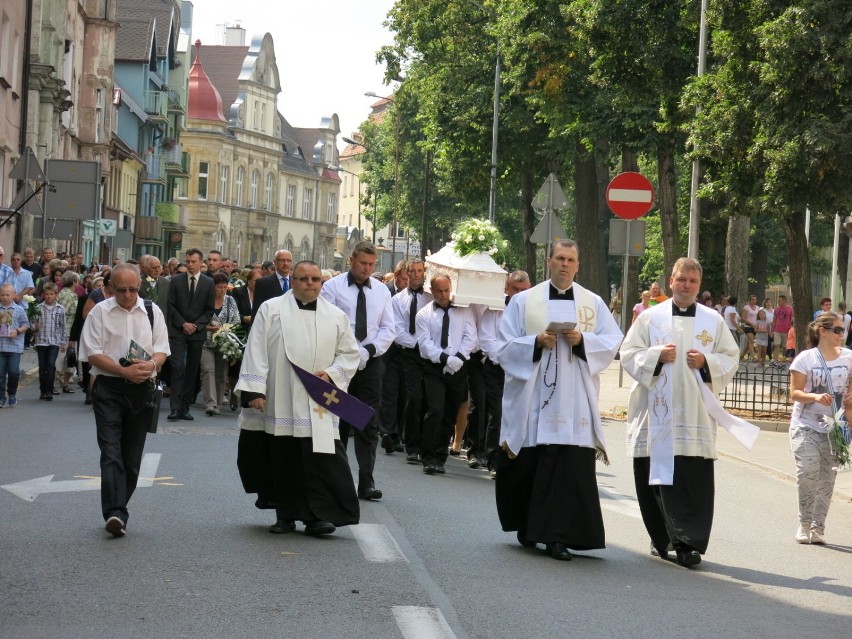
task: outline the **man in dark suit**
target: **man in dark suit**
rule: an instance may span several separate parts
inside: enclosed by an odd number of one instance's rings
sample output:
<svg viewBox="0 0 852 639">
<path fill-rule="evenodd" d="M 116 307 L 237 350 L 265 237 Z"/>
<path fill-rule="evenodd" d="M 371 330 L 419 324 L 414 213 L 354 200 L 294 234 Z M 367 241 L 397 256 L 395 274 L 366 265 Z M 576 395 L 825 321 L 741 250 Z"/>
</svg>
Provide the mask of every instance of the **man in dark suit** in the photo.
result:
<svg viewBox="0 0 852 639">
<path fill-rule="evenodd" d="M 139 296 L 144 299 L 149 300 L 158 305 L 167 317 L 168 301 L 168 291 L 170 282 L 168 278 L 162 276 L 162 267 L 161 262 L 156 256 L 148 256 L 146 263 L 145 270 L 142 274 L 142 281 Z"/>
<path fill-rule="evenodd" d="M 291 252 L 285 249 L 276 251 L 274 263 L 276 271 L 272 274 L 258 279 L 255 286 L 254 297 L 252 308 L 251 316 L 253 320 L 261 304 L 265 301 L 281 295 L 290 289 L 290 273 L 292 266 L 292 256 Z"/>
<path fill-rule="evenodd" d="M 203 343 L 206 335 L 206 327 L 211 318 L 214 306 L 215 288 L 212 278 L 204 276 L 200 273 L 203 255 L 199 249 L 193 248 L 186 251 L 185 262 L 188 271 L 172 277 L 168 291 L 168 328 L 171 353 L 171 389 L 169 422 L 180 419 L 193 420 L 188 408 L 196 393 L 196 380 L 198 376 Z"/>
</svg>

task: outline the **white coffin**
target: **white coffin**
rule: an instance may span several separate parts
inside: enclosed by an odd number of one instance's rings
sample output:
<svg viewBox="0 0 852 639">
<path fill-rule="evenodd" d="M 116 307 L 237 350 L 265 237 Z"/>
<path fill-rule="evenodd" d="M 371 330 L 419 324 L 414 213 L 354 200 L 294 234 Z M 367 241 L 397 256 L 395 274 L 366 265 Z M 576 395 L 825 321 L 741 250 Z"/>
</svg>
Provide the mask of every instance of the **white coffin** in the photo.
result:
<svg viewBox="0 0 852 639">
<path fill-rule="evenodd" d="M 424 289 L 431 292 L 430 281 L 435 276 L 444 275 L 450 278 L 452 285 L 453 303 L 460 306 L 467 306 L 471 304 L 483 304 L 495 310 L 505 310 L 505 284 L 507 272 L 495 263 L 491 256 L 486 253 L 474 253 L 461 258 L 449 243 L 436 253 L 426 257 L 426 278 Z"/>
</svg>

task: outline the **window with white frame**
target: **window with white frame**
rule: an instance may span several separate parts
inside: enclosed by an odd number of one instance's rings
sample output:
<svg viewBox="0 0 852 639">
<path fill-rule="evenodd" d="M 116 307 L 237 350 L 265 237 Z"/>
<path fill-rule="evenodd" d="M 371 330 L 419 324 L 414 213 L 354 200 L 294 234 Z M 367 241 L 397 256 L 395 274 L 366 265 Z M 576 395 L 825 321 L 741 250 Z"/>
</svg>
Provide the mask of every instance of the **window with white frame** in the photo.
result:
<svg viewBox="0 0 852 639">
<path fill-rule="evenodd" d="M 220 228 L 217 232 L 215 236 L 215 249 L 221 253 L 224 251 L 225 239 L 225 235 L 224 230 Z"/>
<path fill-rule="evenodd" d="M 331 192 L 328 194 L 327 211 L 327 222 L 331 223 L 335 223 L 336 199 L 337 193 Z"/>
<path fill-rule="evenodd" d="M 220 164 L 219 169 L 220 186 L 219 193 L 219 197 L 218 201 L 222 203 L 228 203 L 229 178 L 230 166 Z"/>
<path fill-rule="evenodd" d="M 204 161 L 199 162 L 198 181 L 198 198 L 201 200 L 206 200 L 208 191 L 209 162 Z"/>
<path fill-rule="evenodd" d="M 287 193 L 285 211 L 285 215 L 288 217 L 294 217 L 295 212 L 296 198 L 296 185 L 287 185 Z"/>
<path fill-rule="evenodd" d="M 307 239 L 303 239 L 300 249 L 300 261 L 303 261 L 309 259 L 310 247 L 309 243 L 308 243 Z"/>
<path fill-rule="evenodd" d="M 267 175 L 265 185 L 265 196 L 264 209 L 267 211 L 273 211 L 273 199 L 274 181 L 274 177 L 271 173 Z"/>
<path fill-rule="evenodd" d="M 313 189 L 308 188 L 304 188 L 303 194 L 302 211 L 302 215 L 304 219 L 312 219 L 313 201 Z"/>
<path fill-rule="evenodd" d="M 398 238 L 404 238 L 405 236 L 405 232 L 403 228 L 399 222 L 397 222 L 396 228 L 396 232 L 395 236 Z"/>
<path fill-rule="evenodd" d="M 266 117 L 267 107 L 265 103 L 262 103 L 261 106 L 260 127 L 259 128 L 261 132 L 265 132 L 266 128 Z"/>
<path fill-rule="evenodd" d="M 238 264 L 242 264 L 242 252 L 243 238 L 243 234 L 241 231 L 237 233 L 235 252 L 236 250 L 236 260 Z"/>
<path fill-rule="evenodd" d="M 284 249 L 292 253 L 293 251 L 293 240 L 292 236 L 288 234 L 285 240 L 284 245 Z"/>
<path fill-rule="evenodd" d="M 258 198 L 258 190 L 259 186 L 260 174 L 258 170 L 253 171 L 251 176 L 250 193 L 250 208 L 257 208 Z"/>
<path fill-rule="evenodd" d="M 236 181 L 235 204 L 237 206 L 242 206 L 243 200 L 243 186 L 245 178 L 245 169 L 242 167 L 238 167 L 236 175 Z"/>
<path fill-rule="evenodd" d="M 321 269 L 326 269 L 326 248 L 323 244 L 320 249 L 319 261 L 319 265 Z"/>
</svg>

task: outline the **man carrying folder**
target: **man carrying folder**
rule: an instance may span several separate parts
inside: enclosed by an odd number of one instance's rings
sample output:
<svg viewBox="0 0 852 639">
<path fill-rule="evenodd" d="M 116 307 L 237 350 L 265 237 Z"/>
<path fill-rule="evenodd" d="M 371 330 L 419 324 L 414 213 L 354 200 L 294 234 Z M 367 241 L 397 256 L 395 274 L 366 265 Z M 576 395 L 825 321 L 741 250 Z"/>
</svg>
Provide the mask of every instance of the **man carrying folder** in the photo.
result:
<svg viewBox="0 0 852 639">
<path fill-rule="evenodd" d="M 314 536 L 330 534 L 339 526 L 359 523 L 359 503 L 347 458 L 339 433 L 340 416 L 352 423 L 366 424 L 371 415 L 371 410 L 344 392 L 361 362 L 358 347 L 347 315 L 319 296 L 322 283 L 321 270 L 315 262 L 302 261 L 293 269 L 292 288 L 284 295 L 267 300 L 259 308 L 249 336 L 236 389 L 241 391 L 243 409 L 239 418 L 240 431 L 238 465 L 244 489 L 257 494 L 256 507 L 263 509 L 276 509 L 277 520 L 269 532 L 282 533 L 293 532 L 297 519 L 305 524 L 305 533 Z"/>
</svg>

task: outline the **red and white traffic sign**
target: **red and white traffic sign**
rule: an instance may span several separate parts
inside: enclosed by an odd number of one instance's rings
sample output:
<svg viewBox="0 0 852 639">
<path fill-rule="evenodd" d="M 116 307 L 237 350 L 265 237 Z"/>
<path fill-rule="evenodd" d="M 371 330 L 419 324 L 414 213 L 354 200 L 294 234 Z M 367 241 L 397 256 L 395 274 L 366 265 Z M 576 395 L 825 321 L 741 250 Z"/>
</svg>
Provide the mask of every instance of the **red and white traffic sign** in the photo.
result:
<svg viewBox="0 0 852 639">
<path fill-rule="evenodd" d="M 607 204 L 613 213 L 617 216 L 624 219 L 636 219 L 644 215 L 653 207 L 654 199 L 654 190 L 650 181 L 638 172 L 624 172 L 612 179 L 607 188 L 606 195 Z"/>
</svg>

